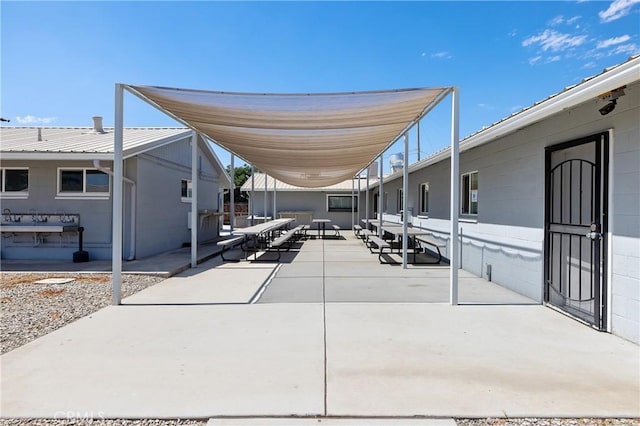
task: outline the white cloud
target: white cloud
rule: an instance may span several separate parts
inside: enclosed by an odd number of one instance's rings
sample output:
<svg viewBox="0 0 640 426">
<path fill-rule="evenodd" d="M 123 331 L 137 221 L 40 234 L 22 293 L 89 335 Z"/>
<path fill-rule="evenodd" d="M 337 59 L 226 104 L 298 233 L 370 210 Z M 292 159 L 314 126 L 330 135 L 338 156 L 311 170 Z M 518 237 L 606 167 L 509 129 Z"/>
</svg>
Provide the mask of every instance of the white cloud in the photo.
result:
<svg viewBox="0 0 640 426">
<path fill-rule="evenodd" d="M 640 3 L 640 0 L 614 0 L 607 9 L 599 12 L 599 16 L 602 22 L 611 22 L 627 15 L 635 4 Z"/>
<path fill-rule="evenodd" d="M 452 57 L 450 53 L 445 51 L 441 51 L 443 52 L 437 52 L 433 54 L 430 55 L 431 58 L 442 59 L 449 59 Z"/>
<path fill-rule="evenodd" d="M 583 65 L 584 70 L 585 69 L 595 68 L 597 65 L 597 63 L 595 62 L 589 62 Z"/>
<path fill-rule="evenodd" d="M 549 25 L 554 26 L 560 25 L 561 24 L 565 21 L 563 16 L 561 15 L 559 15 L 555 17 L 549 22 Z"/>
<path fill-rule="evenodd" d="M 524 47 L 535 44 L 539 44 L 544 52 L 550 50 L 554 52 L 560 51 L 582 45 L 587 39 L 587 35 L 580 35 L 574 36 L 567 34 L 560 33 L 556 31 L 547 29 L 542 33 L 525 39 L 522 43 Z"/>
<path fill-rule="evenodd" d="M 621 45 L 616 47 L 611 53 L 612 54 L 619 54 L 634 55 L 640 53 L 640 47 L 634 43 L 630 43 L 630 44 Z"/>
<path fill-rule="evenodd" d="M 561 56 L 557 55 L 549 57 L 548 57 L 545 62 L 546 63 L 556 62 L 561 60 Z"/>
<path fill-rule="evenodd" d="M 534 65 L 542 59 L 542 56 L 537 56 L 529 59 L 529 61 L 528 61 L 530 65 Z"/>
<path fill-rule="evenodd" d="M 568 25 L 572 25 L 576 22 L 582 18 L 580 17 L 582 16 L 579 15 L 575 16 L 566 20 L 566 22 Z"/>
<path fill-rule="evenodd" d="M 629 40 L 630 40 L 630 36 L 626 35 L 624 35 L 619 37 L 611 38 L 601 41 L 600 40 L 597 44 L 597 48 L 599 49 L 606 48 L 610 46 L 623 43 Z"/>
<path fill-rule="evenodd" d="M 19 116 L 16 117 L 16 121 L 21 124 L 49 124 L 57 120 L 57 117 L 38 117 L 31 115 L 21 117 Z"/>
</svg>

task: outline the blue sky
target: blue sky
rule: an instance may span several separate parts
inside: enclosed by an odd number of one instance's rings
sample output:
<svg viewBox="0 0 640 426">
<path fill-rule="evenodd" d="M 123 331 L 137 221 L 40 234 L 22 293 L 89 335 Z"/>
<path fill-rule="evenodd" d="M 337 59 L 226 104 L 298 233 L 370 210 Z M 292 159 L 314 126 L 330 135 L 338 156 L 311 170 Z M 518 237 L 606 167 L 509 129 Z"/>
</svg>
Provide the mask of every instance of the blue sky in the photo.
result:
<svg viewBox="0 0 640 426">
<path fill-rule="evenodd" d="M 91 116 L 102 115 L 106 126 L 113 125 L 115 82 L 243 92 L 335 92 L 437 86 L 458 86 L 460 90 L 460 137 L 466 136 L 560 90 L 640 52 L 640 0 L 616 0 L 612 2 L 597 1 L 337 2 L 130 2 L 59 2 L 1 1 L 1 115 L 17 126 L 91 126 Z M 421 156 L 438 150 L 449 143 L 450 105 L 448 99 L 421 124 Z M 178 124 L 130 95 L 125 100 L 125 126 L 173 126 Z M 415 136 L 412 132 L 411 162 L 416 160 Z M 217 149 L 223 163 L 228 164 L 228 154 Z M 400 146 L 390 148 L 389 153 L 400 151 Z"/>
</svg>

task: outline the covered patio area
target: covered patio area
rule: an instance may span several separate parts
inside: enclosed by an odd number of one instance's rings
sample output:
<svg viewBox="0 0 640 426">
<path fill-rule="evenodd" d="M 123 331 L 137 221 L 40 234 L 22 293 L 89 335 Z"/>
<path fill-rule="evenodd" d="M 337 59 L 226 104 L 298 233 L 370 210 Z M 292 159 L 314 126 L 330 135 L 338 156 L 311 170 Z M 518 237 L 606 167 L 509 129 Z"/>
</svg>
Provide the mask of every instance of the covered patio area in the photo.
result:
<svg viewBox="0 0 640 426">
<path fill-rule="evenodd" d="M 350 233 L 340 240 L 309 240 L 283 257 L 281 263 L 223 263 L 219 256 L 123 300 L 122 305 L 110 306 L 2 356 L 2 417 L 54 417 L 63 413 L 90 413 L 95 418 L 211 418 L 237 425 L 268 419 L 279 424 L 299 424 L 318 417 L 395 418 L 398 424 L 423 418 L 500 417 L 639 417 L 638 346 L 612 335 L 601 333 L 490 282 L 460 273 L 460 307 L 448 305 L 448 266 L 384 266 Z"/>
</svg>

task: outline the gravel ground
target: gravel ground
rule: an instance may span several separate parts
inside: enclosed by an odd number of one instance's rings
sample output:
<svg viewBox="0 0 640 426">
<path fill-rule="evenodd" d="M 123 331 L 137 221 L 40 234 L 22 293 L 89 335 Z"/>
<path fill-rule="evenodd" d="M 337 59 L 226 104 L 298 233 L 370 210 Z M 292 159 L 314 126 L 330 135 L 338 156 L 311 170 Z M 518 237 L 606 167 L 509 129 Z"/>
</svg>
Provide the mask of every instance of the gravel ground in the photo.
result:
<svg viewBox="0 0 640 426">
<path fill-rule="evenodd" d="M 32 274 L 0 273 L 0 308 L 2 313 L 0 324 L 0 353 L 5 353 L 78 319 L 90 314 L 111 303 L 111 274 Z M 486 419 L 456 419 L 458 426 L 640 426 L 640 419 L 583 419 L 490 418 Z M 206 420 L 156 420 L 152 419 L 138 420 L 117 420 L 73 418 L 67 419 L 0 419 L 0 426 L 45 425 L 61 426 L 65 425 L 90 426 L 206 426 Z M 160 277 L 143 275 L 123 274 L 122 292 L 124 298 L 165 279 Z M 34 282 L 47 278 L 64 278 L 74 278 L 73 282 L 62 284 L 37 284 Z"/>
<path fill-rule="evenodd" d="M 0 353 L 5 353 L 78 319 L 93 313 L 111 303 L 111 274 L 72 274 L 0 273 L 0 308 L 1 312 L 0 331 Z M 122 274 L 122 289 L 123 297 L 133 294 L 164 279 L 156 276 L 129 274 Z M 34 282 L 47 278 L 64 278 L 74 278 L 73 282 L 62 284 L 37 284 Z"/>
</svg>

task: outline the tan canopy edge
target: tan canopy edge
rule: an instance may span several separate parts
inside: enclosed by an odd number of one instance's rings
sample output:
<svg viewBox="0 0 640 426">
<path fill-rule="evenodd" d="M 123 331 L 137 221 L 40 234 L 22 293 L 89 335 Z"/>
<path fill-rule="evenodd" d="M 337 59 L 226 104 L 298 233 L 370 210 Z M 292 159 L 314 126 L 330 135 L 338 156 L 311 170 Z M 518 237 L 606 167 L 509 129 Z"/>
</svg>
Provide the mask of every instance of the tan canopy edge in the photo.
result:
<svg viewBox="0 0 640 426">
<path fill-rule="evenodd" d="M 197 131 L 205 135 L 216 143 L 256 166 L 264 172 L 288 184 L 303 187 L 329 186 L 351 178 L 372 161 L 451 91 L 449 87 L 408 89 L 388 91 L 310 94 L 261 94 L 221 92 L 146 86 L 125 86 L 128 90 Z"/>
</svg>

